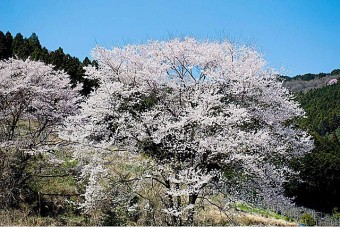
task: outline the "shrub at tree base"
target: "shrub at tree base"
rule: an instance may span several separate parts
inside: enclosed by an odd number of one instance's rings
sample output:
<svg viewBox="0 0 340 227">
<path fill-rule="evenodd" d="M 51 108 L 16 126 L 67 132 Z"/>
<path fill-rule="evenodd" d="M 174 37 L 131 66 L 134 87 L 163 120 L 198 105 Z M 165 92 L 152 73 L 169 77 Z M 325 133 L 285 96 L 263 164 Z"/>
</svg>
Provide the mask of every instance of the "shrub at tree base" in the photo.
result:
<svg viewBox="0 0 340 227">
<path fill-rule="evenodd" d="M 316 224 L 316 222 L 312 215 L 308 213 L 304 213 L 306 214 L 302 214 L 300 217 L 300 221 L 299 219 L 300 223 L 301 223 L 308 226 L 315 226 Z"/>
</svg>

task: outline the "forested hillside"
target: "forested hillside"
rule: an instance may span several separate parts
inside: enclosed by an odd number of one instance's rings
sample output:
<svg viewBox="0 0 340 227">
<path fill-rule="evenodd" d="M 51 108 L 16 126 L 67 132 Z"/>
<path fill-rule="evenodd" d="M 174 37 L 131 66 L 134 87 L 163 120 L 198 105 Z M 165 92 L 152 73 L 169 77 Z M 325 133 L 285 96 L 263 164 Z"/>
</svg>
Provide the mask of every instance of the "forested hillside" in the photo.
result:
<svg viewBox="0 0 340 227">
<path fill-rule="evenodd" d="M 291 184 L 291 195 L 297 196 L 296 201 L 302 205 L 323 211 L 330 212 L 340 206 L 340 84 L 335 84 L 317 89 L 313 89 L 305 93 L 301 92 L 297 94 L 297 99 L 307 114 L 307 118 L 301 119 L 298 122 L 299 126 L 307 130 L 314 138 L 315 149 L 303 158 L 301 163 L 297 162 L 294 164 L 297 170 L 302 172 L 300 174 L 301 179 L 298 179 Z"/>
</svg>

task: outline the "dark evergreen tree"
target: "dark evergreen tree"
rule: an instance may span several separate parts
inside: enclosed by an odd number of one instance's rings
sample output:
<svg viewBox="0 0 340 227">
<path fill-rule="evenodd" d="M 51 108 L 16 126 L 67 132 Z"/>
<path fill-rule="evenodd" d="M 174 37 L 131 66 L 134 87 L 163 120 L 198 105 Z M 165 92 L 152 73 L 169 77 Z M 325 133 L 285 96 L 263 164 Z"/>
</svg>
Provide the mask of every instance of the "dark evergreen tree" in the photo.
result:
<svg viewBox="0 0 340 227">
<path fill-rule="evenodd" d="M 32 33 L 32 34 L 28 39 L 29 44 L 31 52 L 32 51 L 33 51 L 37 49 L 41 50 L 41 45 L 37 35 L 34 33 Z"/>
<path fill-rule="evenodd" d="M 62 48 L 60 46 L 57 50 L 53 51 L 50 52 L 49 57 L 49 63 L 52 64 L 57 68 L 55 69 L 63 69 L 65 55 Z"/>
<path fill-rule="evenodd" d="M 6 33 L 6 36 L 1 30 L 0 32 L 0 59 L 7 59 L 12 56 L 12 47 L 11 47 L 13 40 L 13 38 L 9 32 Z"/>
<path fill-rule="evenodd" d="M 9 31 L 6 33 L 7 48 L 8 52 L 8 58 L 12 56 L 13 56 L 12 45 L 13 41 L 13 37 Z"/>
<path fill-rule="evenodd" d="M 85 57 L 82 63 L 83 63 L 84 66 L 87 66 L 92 64 L 91 60 L 87 57 Z"/>
<path fill-rule="evenodd" d="M 339 75 L 340 73 L 340 69 L 336 69 L 332 71 L 331 74 L 332 75 Z"/>
<path fill-rule="evenodd" d="M 6 59 L 7 57 L 8 50 L 7 49 L 7 41 L 6 37 L 3 32 L 0 31 L 0 59 Z"/>
<path fill-rule="evenodd" d="M 28 41 L 30 53 L 30 58 L 33 60 L 43 60 L 41 59 L 42 53 L 42 48 L 37 35 L 35 33 L 31 33 L 33 34 L 27 39 Z"/>
<path fill-rule="evenodd" d="M 13 52 L 13 55 L 21 59 L 27 59 L 30 55 L 30 48 L 29 43 L 27 39 L 23 37 L 21 33 L 19 33 L 14 37 L 12 45 Z"/>
<path fill-rule="evenodd" d="M 21 33 L 19 33 L 14 37 L 12 45 L 13 55 L 16 55 L 19 51 L 19 50 L 24 44 L 24 38 Z"/>
<path fill-rule="evenodd" d="M 38 59 L 46 63 L 49 63 L 49 51 L 44 47 L 43 47 L 40 53 L 40 58 Z"/>
</svg>

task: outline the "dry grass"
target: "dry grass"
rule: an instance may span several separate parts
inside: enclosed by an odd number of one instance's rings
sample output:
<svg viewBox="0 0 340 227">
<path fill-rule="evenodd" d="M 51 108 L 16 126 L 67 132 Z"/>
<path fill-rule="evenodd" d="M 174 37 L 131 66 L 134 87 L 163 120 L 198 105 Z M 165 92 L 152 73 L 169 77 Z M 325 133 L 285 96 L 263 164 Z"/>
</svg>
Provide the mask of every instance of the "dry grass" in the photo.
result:
<svg viewBox="0 0 340 227">
<path fill-rule="evenodd" d="M 238 220 L 241 226 L 242 225 L 253 225 L 280 226 L 299 226 L 299 224 L 298 223 L 290 222 L 280 219 L 278 219 L 251 214 L 239 214 Z"/>
<path fill-rule="evenodd" d="M 34 215 L 30 215 L 28 211 L 22 210 L 0 210 L 0 225 L 2 226 L 6 225 L 7 226 L 11 225 L 38 226 L 45 226 L 50 225 L 55 226 L 61 223 L 57 223 L 54 219 L 46 217 L 39 217 Z"/>
<path fill-rule="evenodd" d="M 78 226 L 82 226 L 86 225 L 86 221 L 84 217 L 75 215 L 69 216 L 60 216 L 55 218 L 49 217 L 44 217 L 33 214 L 26 209 L 13 209 L 9 210 L 0 210 L 0 226 Z"/>
<path fill-rule="evenodd" d="M 214 226 L 231 225 L 239 224 L 234 220 L 233 215 L 228 214 L 220 211 L 214 207 L 208 207 L 207 209 L 196 214 L 195 220 L 196 224 L 201 225 L 210 225 Z"/>
<path fill-rule="evenodd" d="M 244 226 L 253 225 L 276 226 L 299 226 L 299 223 L 289 222 L 281 219 L 277 219 L 272 217 L 266 217 L 254 214 L 251 214 L 242 212 L 238 212 L 234 210 L 230 210 L 226 212 L 221 212 L 215 207 L 209 206 L 203 211 L 197 213 L 196 220 L 197 225 L 210 225 L 214 226 L 231 225 L 246 225 Z"/>
</svg>

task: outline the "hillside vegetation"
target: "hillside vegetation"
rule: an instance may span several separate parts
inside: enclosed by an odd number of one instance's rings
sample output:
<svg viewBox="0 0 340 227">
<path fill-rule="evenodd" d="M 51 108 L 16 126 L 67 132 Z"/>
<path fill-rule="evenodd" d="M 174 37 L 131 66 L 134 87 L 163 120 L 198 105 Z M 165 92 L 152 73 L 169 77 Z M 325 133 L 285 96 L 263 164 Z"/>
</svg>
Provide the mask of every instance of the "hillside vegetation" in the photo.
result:
<svg viewBox="0 0 340 227">
<path fill-rule="evenodd" d="M 307 130 L 314 138 L 314 143 L 315 147 L 312 152 L 299 161 L 294 163 L 295 167 L 300 173 L 300 179 L 296 179 L 290 183 L 289 195 L 296 196 L 296 200 L 299 204 L 319 210 L 330 213 L 340 206 L 340 84 L 335 85 L 325 86 L 318 89 L 312 89 L 305 93 L 301 92 L 297 94 L 297 99 L 306 112 L 307 117 L 298 121 L 299 126 Z M 320 80 L 319 78 L 314 80 Z"/>
</svg>

